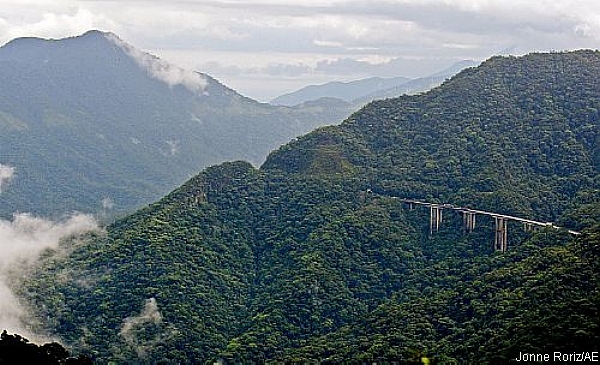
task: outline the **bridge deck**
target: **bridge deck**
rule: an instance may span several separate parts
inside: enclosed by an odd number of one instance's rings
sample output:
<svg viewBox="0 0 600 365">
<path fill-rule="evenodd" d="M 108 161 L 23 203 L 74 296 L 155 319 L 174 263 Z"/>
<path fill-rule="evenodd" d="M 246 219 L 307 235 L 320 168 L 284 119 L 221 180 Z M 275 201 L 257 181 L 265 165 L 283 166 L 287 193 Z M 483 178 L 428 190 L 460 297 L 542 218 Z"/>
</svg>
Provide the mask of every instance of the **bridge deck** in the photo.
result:
<svg viewBox="0 0 600 365">
<path fill-rule="evenodd" d="M 405 203 L 420 205 L 441 209 L 449 209 L 465 213 L 477 214 L 489 216 L 496 218 L 521 222 L 527 224 L 545 227 L 551 227 L 557 229 L 566 229 L 570 234 L 577 235 L 581 233 L 576 231 L 557 226 L 552 222 L 542 222 L 509 215 L 502 214 L 480 210 L 456 206 L 452 204 L 442 204 L 425 202 L 412 199 L 408 199 L 390 196 L 390 198 L 397 199 Z"/>
</svg>

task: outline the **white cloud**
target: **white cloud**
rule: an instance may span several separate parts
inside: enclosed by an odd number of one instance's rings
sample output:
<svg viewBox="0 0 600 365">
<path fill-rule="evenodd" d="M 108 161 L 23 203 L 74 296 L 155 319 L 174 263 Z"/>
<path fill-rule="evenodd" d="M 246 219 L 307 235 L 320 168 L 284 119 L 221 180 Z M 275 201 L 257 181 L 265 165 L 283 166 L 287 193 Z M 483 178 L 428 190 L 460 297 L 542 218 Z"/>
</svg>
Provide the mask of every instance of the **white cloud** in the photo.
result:
<svg viewBox="0 0 600 365">
<path fill-rule="evenodd" d="M 329 41 L 316 39 L 316 40 L 312 41 L 318 46 L 323 47 L 329 47 L 342 48 L 343 46 L 344 45 L 340 42 L 336 41 Z"/>
<path fill-rule="evenodd" d="M 69 9 L 65 12 L 61 12 L 45 11 L 41 13 L 34 19 L 28 19 L 25 21 L 13 17 L 10 19 L 3 18 L 0 22 L 0 40 L 6 42 L 14 38 L 23 37 L 60 38 L 81 34 L 91 29 L 104 29 L 117 30 L 117 24 L 101 14 L 82 8 L 77 7 Z"/>
<path fill-rule="evenodd" d="M 446 23 L 438 22 L 436 26 L 444 30 L 453 23 L 452 18 L 459 19 L 463 29 L 474 32 L 488 33 L 488 30 L 481 21 L 487 22 L 496 36 L 500 35 L 497 31 L 503 31 L 516 37 L 522 29 L 529 28 L 538 29 L 549 32 L 567 32 L 574 37 L 576 28 L 587 27 L 598 30 L 600 26 L 600 4 L 595 0 L 531 0 L 527 1 L 513 0 L 391 0 L 398 8 L 411 7 L 419 9 L 417 17 L 417 21 L 422 24 L 434 25 L 428 22 L 428 17 L 433 13 L 442 13 L 448 15 Z M 437 23 L 437 18 L 434 14 L 433 17 Z M 594 36 L 600 36 L 597 32 Z"/>
<path fill-rule="evenodd" d="M 199 94 L 203 92 L 207 84 L 206 78 L 197 72 L 187 70 L 169 63 L 148 53 L 141 51 L 134 47 L 123 41 L 112 33 L 108 33 L 105 37 L 120 47 L 142 67 L 147 70 L 150 75 L 172 87 L 177 85 L 181 85 L 193 92 Z"/>
<path fill-rule="evenodd" d="M 126 318 L 123 323 L 120 333 L 128 343 L 133 343 L 135 339 L 132 335 L 132 331 L 136 328 L 149 323 L 152 324 L 162 323 L 162 316 L 159 311 L 157 303 L 155 298 L 149 298 L 145 303 L 143 308 L 139 315 L 131 317 Z"/>
<path fill-rule="evenodd" d="M 167 340 L 178 332 L 170 328 L 163 327 L 161 332 L 150 338 L 147 336 L 138 336 L 138 334 L 143 333 L 146 329 L 162 325 L 163 321 L 162 316 L 158 308 L 157 302 L 155 298 L 151 298 L 146 300 L 142 309 L 139 315 L 129 317 L 124 320 L 119 334 L 123 339 L 137 354 L 139 358 L 145 358 L 152 349 L 158 344 Z"/>
<path fill-rule="evenodd" d="M 88 215 L 76 214 L 61 222 L 52 222 L 44 219 L 33 217 L 27 214 L 16 214 L 12 221 L 0 220 L 0 328 L 6 329 L 10 332 L 22 334 L 34 341 L 40 337 L 30 333 L 23 323 L 27 316 L 26 310 L 12 290 L 12 285 L 14 277 L 18 276 L 20 271 L 36 260 L 41 252 L 47 249 L 57 249 L 60 239 L 98 229 L 95 220 Z"/>
<path fill-rule="evenodd" d="M 168 140 L 164 142 L 168 145 L 169 148 L 168 151 L 171 156 L 172 156 L 176 155 L 179 151 L 179 140 Z"/>
</svg>

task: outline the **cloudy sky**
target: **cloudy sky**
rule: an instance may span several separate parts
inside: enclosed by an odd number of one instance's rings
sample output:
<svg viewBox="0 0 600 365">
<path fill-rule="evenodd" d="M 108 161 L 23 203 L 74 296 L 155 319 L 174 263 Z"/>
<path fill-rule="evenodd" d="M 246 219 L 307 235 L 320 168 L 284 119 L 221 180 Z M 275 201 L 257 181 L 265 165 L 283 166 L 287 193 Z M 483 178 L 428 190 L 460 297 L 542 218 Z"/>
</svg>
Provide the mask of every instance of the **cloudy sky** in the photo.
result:
<svg viewBox="0 0 600 365">
<path fill-rule="evenodd" d="M 460 60 L 483 60 L 495 54 L 521 54 L 529 52 L 589 48 L 600 49 L 600 2 L 596 0 L 173 0 L 0 0 L 0 45 L 16 37 L 29 36 L 56 38 L 77 35 L 91 29 L 111 31 L 127 42 L 179 66 L 208 73 L 243 94 L 264 101 L 306 85 L 336 80 L 346 81 L 371 76 L 423 76 L 443 69 Z"/>
</svg>

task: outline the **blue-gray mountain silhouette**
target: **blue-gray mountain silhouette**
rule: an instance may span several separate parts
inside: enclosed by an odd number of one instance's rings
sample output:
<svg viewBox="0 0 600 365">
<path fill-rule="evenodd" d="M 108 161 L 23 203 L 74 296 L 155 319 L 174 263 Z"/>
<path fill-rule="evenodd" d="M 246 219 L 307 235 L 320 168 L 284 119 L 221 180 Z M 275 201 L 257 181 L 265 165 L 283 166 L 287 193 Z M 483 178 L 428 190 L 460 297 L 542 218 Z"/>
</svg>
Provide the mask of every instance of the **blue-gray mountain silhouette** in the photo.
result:
<svg viewBox="0 0 600 365">
<path fill-rule="evenodd" d="M 57 40 L 30 38 L 15 39 L 0 48 L 0 164 L 15 167 L 15 174 L 9 183 L 4 183 L 0 198 L 0 216 L 6 217 L 18 210 L 48 215 L 59 215 L 69 211 L 100 212 L 111 213 L 130 210 L 156 199 L 205 167 L 222 161 L 243 159 L 259 165 L 271 150 L 297 136 L 322 125 L 341 121 L 349 112 L 346 105 L 336 109 L 315 107 L 299 108 L 272 107 L 243 96 L 209 76 L 180 69 L 130 46 L 111 33 L 91 31 L 81 36 Z M 185 82 L 190 79 L 203 85 L 195 89 Z"/>
</svg>

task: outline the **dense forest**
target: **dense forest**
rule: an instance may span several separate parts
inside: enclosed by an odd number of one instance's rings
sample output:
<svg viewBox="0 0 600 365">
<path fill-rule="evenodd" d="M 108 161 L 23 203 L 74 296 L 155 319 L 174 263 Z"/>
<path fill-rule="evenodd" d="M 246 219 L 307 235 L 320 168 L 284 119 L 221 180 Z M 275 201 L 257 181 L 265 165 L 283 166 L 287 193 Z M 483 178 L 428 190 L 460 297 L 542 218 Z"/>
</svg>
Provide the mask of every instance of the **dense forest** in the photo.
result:
<svg viewBox="0 0 600 365">
<path fill-rule="evenodd" d="M 537 353 L 598 351 L 600 316 L 600 176 L 600 52 L 580 51 L 568 53 L 536 54 L 520 57 L 496 57 L 465 71 L 428 93 L 373 102 L 351 116 L 339 126 L 321 128 L 274 151 L 259 170 L 245 162 L 231 162 L 208 168 L 161 200 L 85 238 L 63 242 L 61 252 L 48 252 L 20 287 L 20 295 L 38 309 L 41 329 L 60 336 L 69 345 L 101 364 L 118 363 L 329 363 L 508 363 L 522 352 Z M 464 233 L 461 216 L 448 211 L 438 232 L 430 233 L 428 209 L 410 209 L 396 197 L 448 203 L 549 222 L 582 232 L 578 236 L 549 226 L 532 232 L 510 222 L 508 252 L 493 251 L 494 223 L 482 215 L 474 232 Z"/>
</svg>

